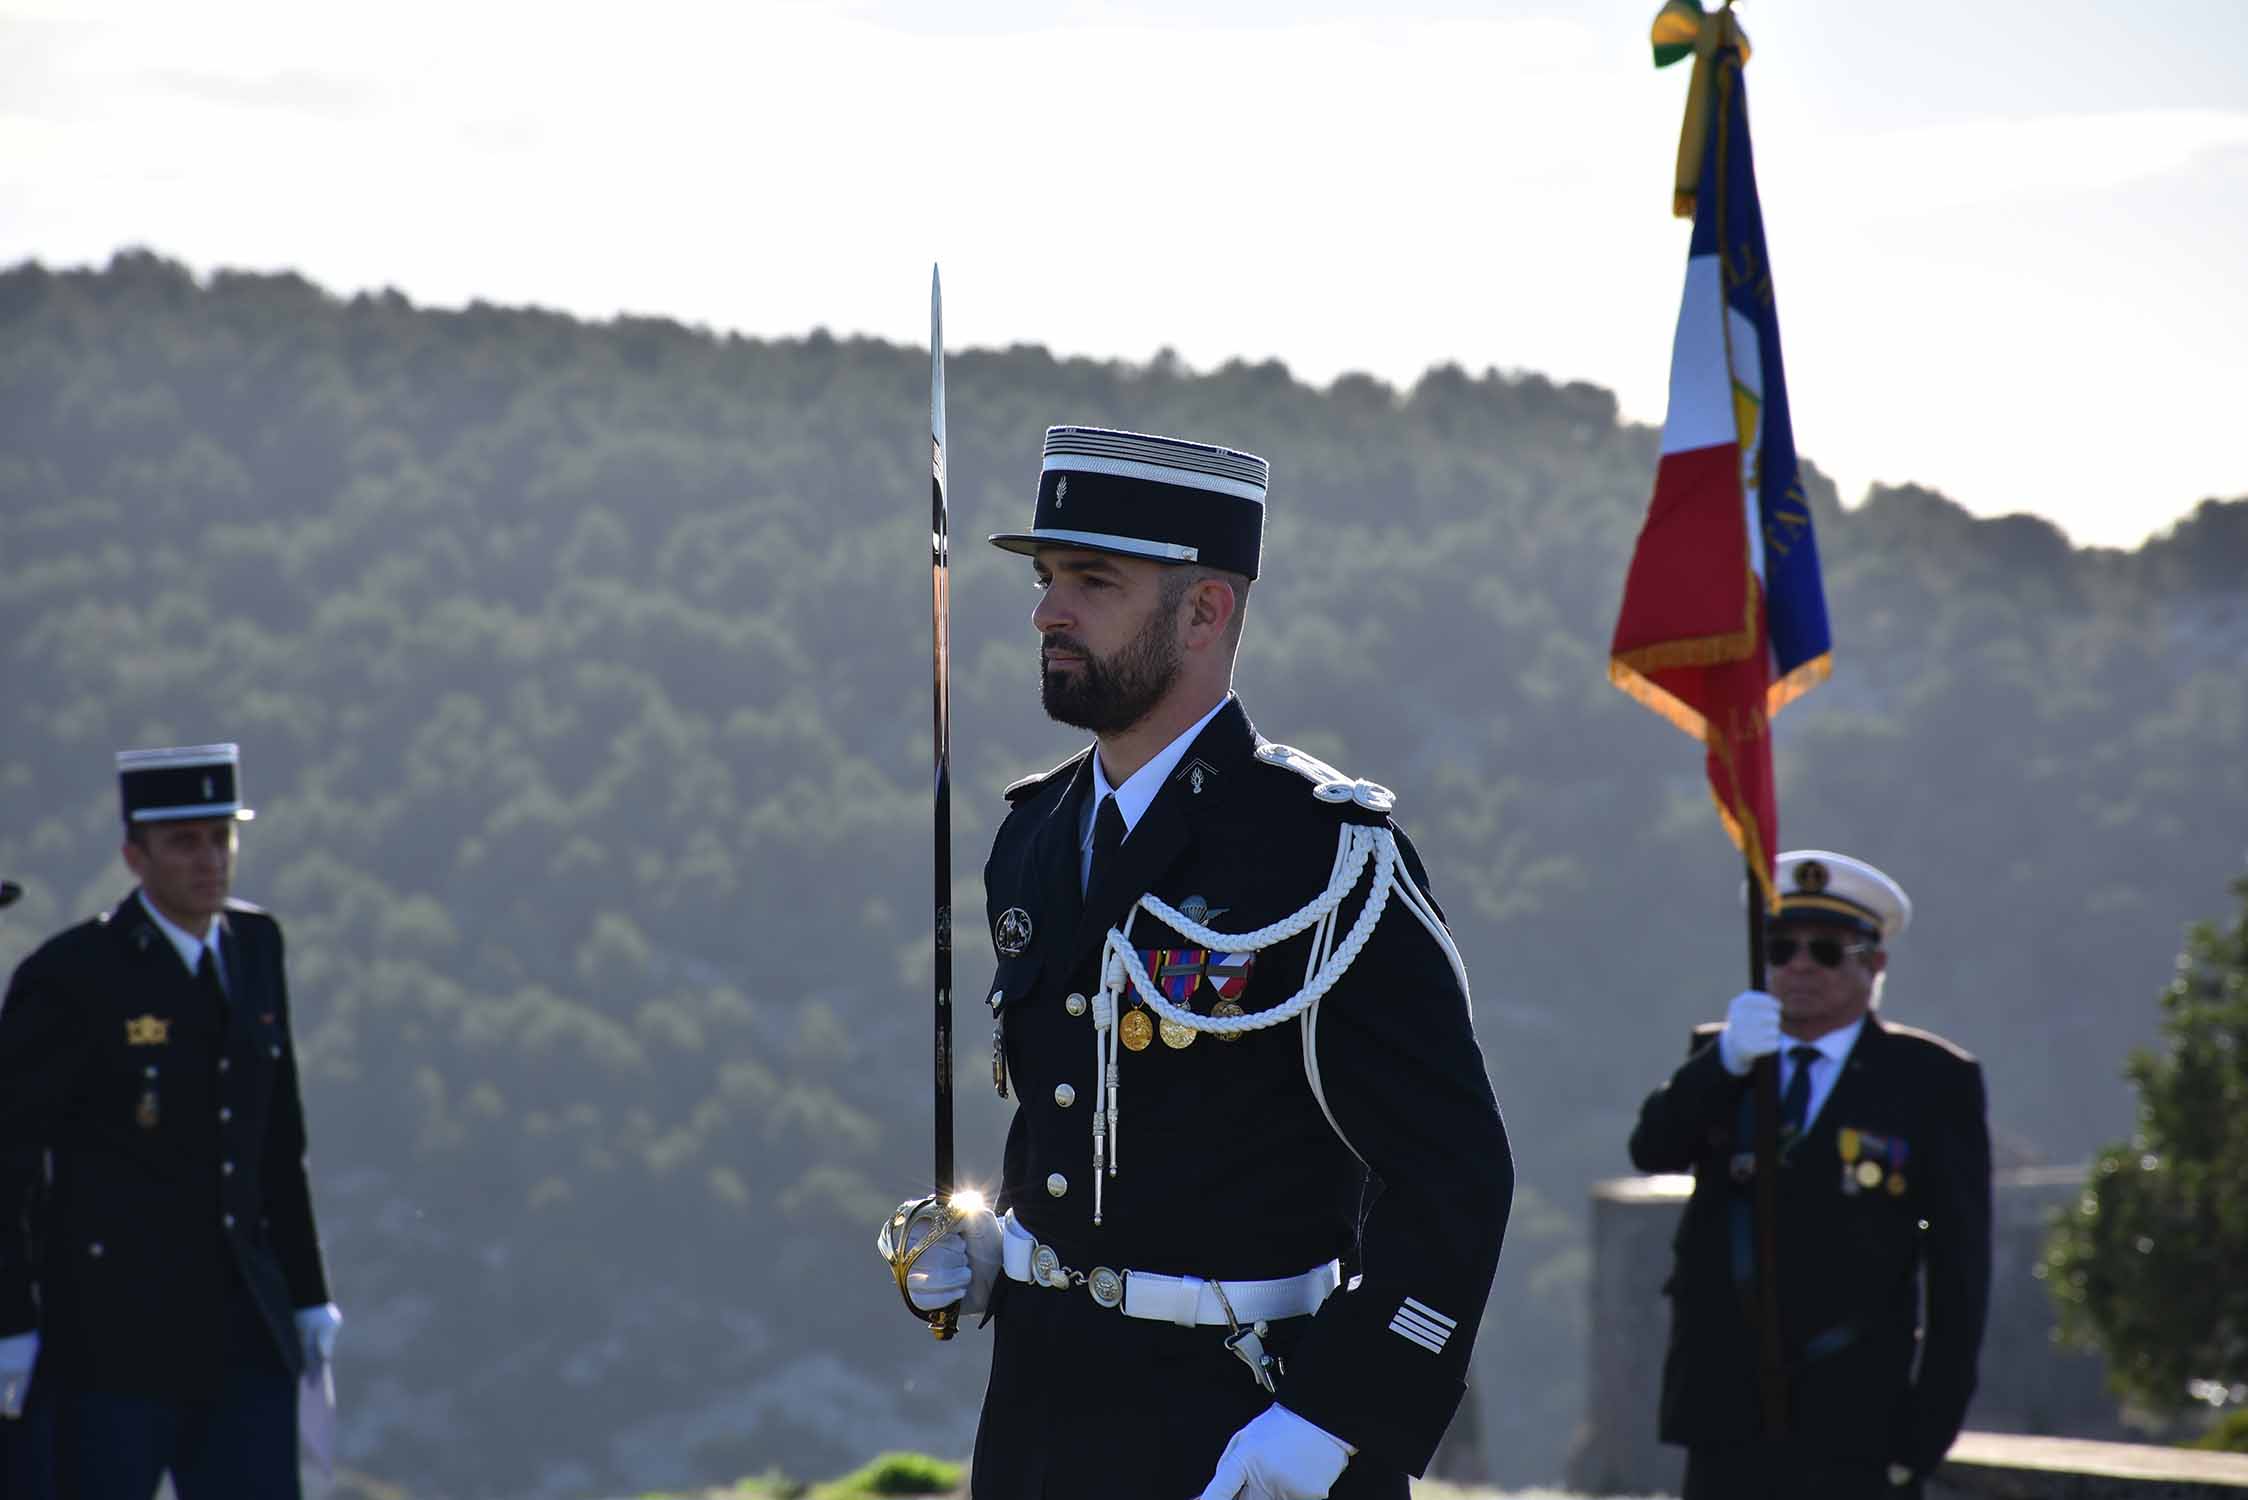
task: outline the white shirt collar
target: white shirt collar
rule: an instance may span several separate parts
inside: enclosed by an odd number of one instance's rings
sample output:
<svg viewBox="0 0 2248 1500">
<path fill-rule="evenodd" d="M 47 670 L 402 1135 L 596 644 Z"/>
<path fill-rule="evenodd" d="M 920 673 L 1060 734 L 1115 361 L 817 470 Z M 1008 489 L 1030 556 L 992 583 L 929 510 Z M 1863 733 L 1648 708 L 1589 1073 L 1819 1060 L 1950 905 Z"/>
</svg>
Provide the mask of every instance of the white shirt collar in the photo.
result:
<svg viewBox="0 0 2248 1500">
<path fill-rule="evenodd" d="M 1129 836 L 1195 738 L 1232 699 L 1230 693 L 1116 788 L 1108 785 L 1096 745 L 1092 755 L 1093 791 L 1081 835 L 1081 848 L 1091 848 L 1093 816 L 1103 798 L 1113 793 Z"/>
<path fill-rule="evenodd" d="M 1790 1038 L 1784 1051 L 1792 1052 L 1796 1046 L 1809 1045 L 1817 1049 L 1824 1059 L 1839 1064 L 1846 1059 L 1865 1026 L 1866 1016 L 1860 1016 L 1857 1020 L 1807 1043 Z"/>
<path fill-rule="evenodd" d="M 206 940 L 197 938 L 162 914 L 148 898 L 144 889 L 137 889 L 136 895 L 145 911 L 176 950 L 191 975 L 198 969 L 200 957 L 206 946 Z M 223 982 L 225 974 L 225 963 L 219 940 L 224 916 L 214 916 L 208 931 L 208 945 Z"/>
</svg>

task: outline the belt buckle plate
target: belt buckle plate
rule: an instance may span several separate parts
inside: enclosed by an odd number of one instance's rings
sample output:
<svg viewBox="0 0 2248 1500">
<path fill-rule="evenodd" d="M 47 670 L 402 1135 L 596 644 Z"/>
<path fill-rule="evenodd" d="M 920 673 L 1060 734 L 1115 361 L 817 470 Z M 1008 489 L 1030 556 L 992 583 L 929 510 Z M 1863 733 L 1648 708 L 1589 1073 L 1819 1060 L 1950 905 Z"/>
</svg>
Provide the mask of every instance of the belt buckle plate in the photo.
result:
<svg viewBox="0 0 2248 1500">
<path fill-rule="evenodd" d="M 1050 1246 L 1038 1244 L 1033 1253 L 1031 1262 L 1032 1278 L 1038 1284 L 1052 1288 L 1066 1288 L 1069 1284 L 1069 1276 L 1062 1270 L 1057 1252 Z"/>
<path fill-rule="evenodd" d="M 1122 1274 L 1106 1266 L 1096 1266 L 1087 1277 L 1087 1289 L 1095 1302 L 1105 1308 L 1115 1308 L 1121 1305 L 1124 1292 L 1124 1278 Z"/>
</svg>

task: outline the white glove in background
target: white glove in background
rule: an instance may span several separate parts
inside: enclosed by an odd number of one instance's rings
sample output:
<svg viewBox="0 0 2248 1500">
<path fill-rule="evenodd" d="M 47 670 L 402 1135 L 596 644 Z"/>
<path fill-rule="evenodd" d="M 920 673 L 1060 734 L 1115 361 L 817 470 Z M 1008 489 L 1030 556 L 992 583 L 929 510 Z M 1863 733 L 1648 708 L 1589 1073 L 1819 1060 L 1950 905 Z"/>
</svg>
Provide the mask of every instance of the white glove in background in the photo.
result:
<svg viewBox="0 0 2248 1500">
<path fill-rule="evenodd" d="M 991 1292 L 1001 1268 L 1001 1230 L 995 1216 L 987 1208 L 970 1214 L 954 1229 L 920 1255 L 906 1277 L 907 1294 L 914 1305 L 924 1311 L 937 1311 L 959 1302 L 963 1317 L 979 1316 L 988 1306 Z"/>
<path fill-rule="evenodd" d="M 40 1341 L 36 1331 L 0 1338 L 0 1417 L 14 1419 L 22 1416 Z"/>
<path fill-rule="evenodd" d="M 1198 1500 L 1319 1500 L 1329 1494 L 1355 1450 L 1320 1427 L 1275 1403 L 1237 1432 L 1222 1453 L 1214 1475 Z"/>
<path fill-rule="evenodd" d="M 294 1318 L 307 1373 L 316 1373 L 332 1361 L 338 1331 L 342 1322 L 340 1311 L 334 1303 L 297 1309 Z"/>
<path fill-rule="evenodd" d="M 1758 1058 L 1776 1053 L 1782 1042 L 1782 1017 L 1780 1001 L 1770 993 L 1746 989 L 1731 1000 L 1719 1042 L 1721 1061 L 1728 1072 L 1735 1076 L 1746 1076 Z"/>
</svg>

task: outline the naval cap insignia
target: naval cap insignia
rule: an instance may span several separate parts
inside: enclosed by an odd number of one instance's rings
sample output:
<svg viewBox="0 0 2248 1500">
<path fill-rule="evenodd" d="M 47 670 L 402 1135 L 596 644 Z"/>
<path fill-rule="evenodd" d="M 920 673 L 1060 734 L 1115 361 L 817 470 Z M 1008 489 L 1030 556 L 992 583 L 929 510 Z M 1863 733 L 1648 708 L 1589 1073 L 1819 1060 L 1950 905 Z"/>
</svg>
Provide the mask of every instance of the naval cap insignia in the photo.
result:
<svg viewBox="0 0 2248 1500">
<path fill-rule="evenodd" d="M 1830 877 L 1827 868 L 1818 860 L 1806 860 L 1799 865 L 1795 873 L 1795 885 L 1799 892 L 1814 895 L 1821 894 L 1827 889 Z"/>
<path fill-rule="evenodd" d="M 202 794 L 207 801 L 215 798 L 215 786 L 213 777 L 205 776 L 202 780 Z"/>
<path fill-rule="evenodd" d="M 1011 907 L 1002 914 L 994 928 L 994 943 L 998 952 L 1005 957 L 1019 957 L 1029 947 L 1033 933 L 1033 926 L 1031 916 L 1021 907 Z"/>
<path fill-rule="evenodd" d="M 1054 501 L 1057 509 L 1061 507 L 1066 498 L 1068 486 L 1068 477 L 1064 475 L 1058 479 L 1054 494 Z"/>
</svg>

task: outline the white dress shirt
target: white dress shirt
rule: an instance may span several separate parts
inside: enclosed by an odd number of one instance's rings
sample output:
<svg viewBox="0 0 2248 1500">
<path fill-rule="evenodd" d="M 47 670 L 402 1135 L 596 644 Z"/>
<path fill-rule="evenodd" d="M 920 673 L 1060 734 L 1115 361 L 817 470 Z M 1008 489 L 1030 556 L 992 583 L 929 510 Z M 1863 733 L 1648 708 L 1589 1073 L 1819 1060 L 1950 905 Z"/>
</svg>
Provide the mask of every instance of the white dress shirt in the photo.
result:
<svg viewBox="0 0 2248 1500">
<path fill-rule="evenodd" d="M 1787 1037 L 1781 1050 L 1780 1088 L 1783 1099 L 1798 1066 L 1811 1067 L 1810 1094 L 1802 1130 L 1807 1134 L 1838 1079 L 1848 1055 L 1864 1028 L 1865 1019 L 1862 1015 L 1858 1020 L 1807 1043 Z M 1799 1065 L 1791 1055 L 1796 1046 L 1810 1045 L 1819 1055 Z"/>
<path fill-rule="evenodd" d="M 135 893 L 147 913 L 174 948 L 191 975 L 197 971 L 202 953 L 208 948 L 223 989 L 230 990 L 220 936 L 223 917 L 213 916 L 205 938 L 197 938 L 163 915 L 148 898 L 144 889 Z"/>
<path fill-rule="evenodd" d="M 1093 844 L 1094 819 L 1102 800 L 1113 793 L 1128 837 L 1194 740 L 1225 705 L 1234 700 L 1229 692 L 1218 704 L 1202 716 L 1117 787 L 1110 787 L 1096 746 L 1092 756 L 1093 792 L 1081 817 L 1080 886 L 1089 881 Z"/>
</svg>

